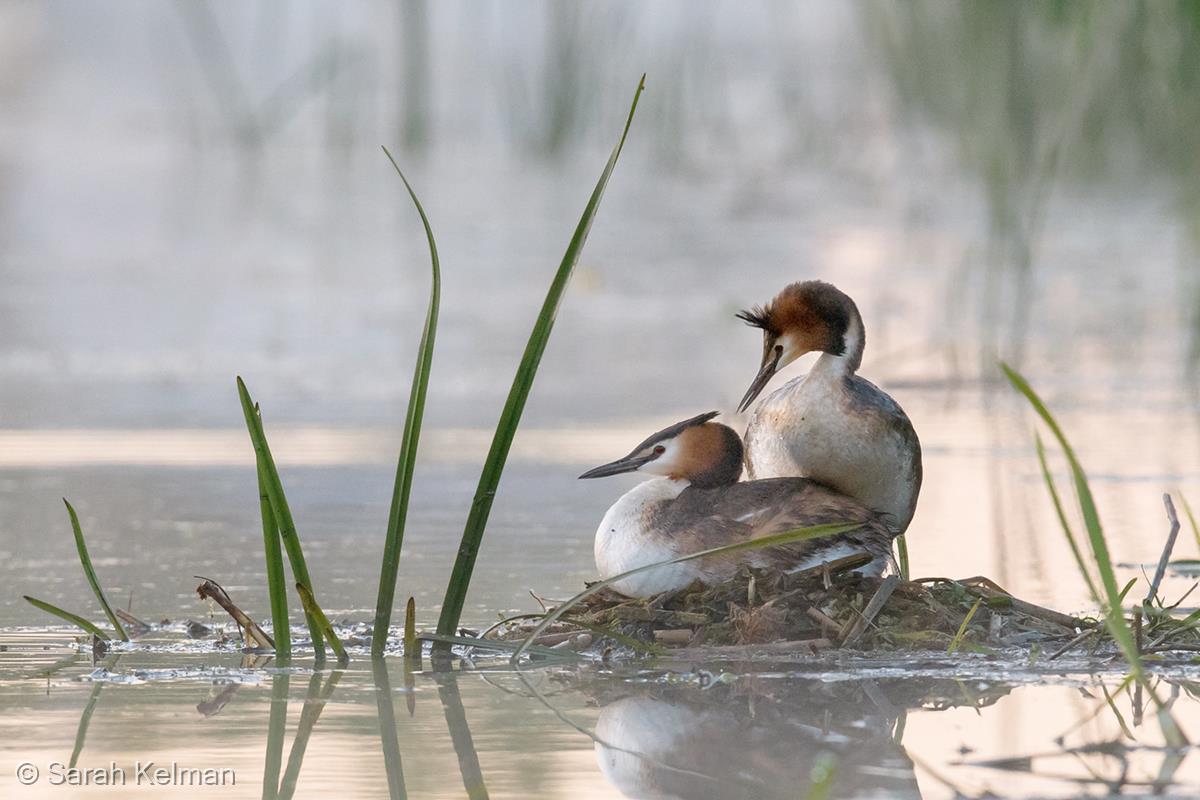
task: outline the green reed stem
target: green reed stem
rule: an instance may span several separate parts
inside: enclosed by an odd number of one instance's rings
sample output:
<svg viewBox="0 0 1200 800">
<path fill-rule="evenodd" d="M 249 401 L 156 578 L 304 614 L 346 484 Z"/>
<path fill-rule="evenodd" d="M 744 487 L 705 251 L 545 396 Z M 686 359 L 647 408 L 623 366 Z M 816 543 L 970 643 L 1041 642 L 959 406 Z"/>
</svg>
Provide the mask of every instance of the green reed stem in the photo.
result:
<svg viewBox="0 0 1200 800">
<path fill-rule="evenodd" d="M 130 641 L 118 619 L 107 601 L 99 582 L 92 564 L 78 517 L 73 507 L 64 497 L 63 500 L 70 518 L 79 559 L 85 575 L 105 614 L 120 640 Z"/>
<path fill-rule="evenodd" d="M 377 603 L 373 629 L 372 657 L 382 656 L 385 650 L 392 611 L 405 525 L 431 369 L 440 302 L 440 266 L 434 235 L 419 199 L 387 148 L 383 148 L 408 192 L 424 226 L 431 259 L 432 280 L 428 307 L 414 369 L 390 509 L 377 594 Z"/>
<path fill-rule="evenodd" d="M 586 240 L 609 179 L 623 148 L 645 81 L 644 74 L 636 90 L 623 131 L 590 197 L 548 291 L 517 370 L 490 447 L 470 509 L 444 600 L 436 632 L 445 636 L 456 634 L 485 528 L 511 445 L 554 324 L 563 295 Z"/>
<path fill-rule="evenodd" d="M 261 463 L 271 510 L 274 517 L 296 581 L 311 588 L 312 584 L 294 521 L 283 490 L 282 484 L 265 435 L 260 414 L 242 379 L 237 377 L 237 388 L 249 434 L 256 453 L 256 460 Z M 306 620 L 315 654 L 319 658 L 324 657 L 324 642 L 321 631 L 312 615 L 305 609 Z"/>
<path fill-rule="evenodd" d="M 256 458 L 258 485 L 266 567 L 276 654 L 281 659 L 290 657 L 291 651 L 289 614 L 282 551 L 279 530 L 270 502 L 267 486 L 267 478 L 262 458 Z"/>
<path fill-rule="evenodd" d="M 1053 477 L 1047 462 L 1044 444 L 1040 434 L 1035 434 L 1035 442 L 1037 454 L 1044 481 L 1050 494 L 1055 511 L 1078 569 L 1087 584 L 1090 595 L 1098 605 L 1101 601 L 1100 596 L 1090 571 L 1084 559 L 1071 525 L 1066 516 L 1064 508 Z"/>
</svg>

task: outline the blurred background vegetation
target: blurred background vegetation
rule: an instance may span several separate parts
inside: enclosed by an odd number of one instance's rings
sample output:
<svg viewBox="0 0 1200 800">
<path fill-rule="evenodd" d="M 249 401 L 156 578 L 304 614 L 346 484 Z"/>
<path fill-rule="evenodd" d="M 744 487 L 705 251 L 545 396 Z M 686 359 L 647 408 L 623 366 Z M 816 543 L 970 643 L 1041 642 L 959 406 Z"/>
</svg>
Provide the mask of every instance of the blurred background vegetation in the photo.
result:
<svg viewBox="0 0 1200 800">
<path fill-rule="evenodd" d="M 1200 118 L 1200 4 L 1193 2 L 752 2 L 431 2 L 424 0 L 292 3 L 264 0 L 248 4 L 184 2 L 102 8 L 74 2 L 10 3 L 0 13 L 4 60 L 0 188 L 1 276 L 22 288 L 4 300 L 10 338 L 0 369 L 15 378 L 103 372 L 115 349 L 134 383 L 181 380 L 216 359 L 206 381 L 228 372 L 236 349 L 215 318 L 192 320 L 168 354 L 148 352 L 171 331 L 132 327 L 127 313 L 98 337 L 39 325 L 37 308 L 49 306 L 83 253 L 103 254 L 88 266 L 94 291 L 73 283 L 85 318 L 99 308 L 157 306 L 168 327 L 187 318 L 165 311 L 189 298 L 165 285 L 151 303 L 112 286 L 142 269 L 188 282 L 247 243 L 245 227 L 263 223 L 249 274 L 291 259 L 278 278 L 302 286 L 337 262 L 373 263 L 395 245 L 348 219 L 357 215 L 390 227 L 397 214 L 377 147 L 394 144 L 422 179 L 446 238 L 479 235 L 494 245 L 503 228 L 542 254 L 542 232 L 478 217 L 502 208 L 515 173 L 529 179 L 522 192 L 554 181 L 565 186 L 549 203 L 576 196 L 565 188 L 603 146 L 638 74 L 648 71 L 650 93 L 639 117 L 627 180 L 637 187 L 622 232 L 637 247 L 598 254 L 601 260 L 661 259 L 673 244 L 645 203 L 673 208 L 671 227 L 683 235 L 724 223 L 729 242 L 742 240 L 742 263 L 710 243 L 674 243 L 680 276 L 704 276 L 725 308 L 752 301 L 780 280 L 820 274 L 853 287 L 875 279 L 844 277 L 836 259 L 814 257 L 805 243 L 839 226 L 869 228 L 846 246 L 874 249 L 874 274 L 890 285 L 861 300 L 899 376 L 920 380 L 991 375 L 996 356 L 1024 364 L 1032 335 L 1047 334 L 1037 353 L 1070 336 L 1109 358 L 1151 360 L 1170 376 L 1193 375 L 1200 355 L 1200 291 L 1196 128 Z M 254 311 L 209 285 L 229 331 L 251 328 L 250 349 L 285 356 L 324 332 L 307 328 L 323 295 L 320 278 L 285 341 L 248 319 Z M 764 273 L 739 284 L 711 277 L 722 265 Z M 374 356 L 406 363 L 400 329 Z M 657 291 L 609 264 L 603 273 L 635 292 Z M 19 418 L 40 416 L 28 393 L 13 399 Z M 413 311 L 421 292 L 405 285 L 392 300 Z M 382 266 L 364 268 L 356 286 L 377 288 Z M 236 218 L 204 224 L 209 212 L 233 204 Z M 337 362 L 371 333 L 334 345 Z M 481 209 L 455 202 L 465 192 L 487 195 Z M 563 220 L 545 221 L 545 246 L 564 230 Z M 452 280 L 486 264 L 447 265 Z M 279 220 L 280 197 L 301 217 Z"/>
<path fill-rule="evenodd" d="M 925 443 L 926 483 L 913 544 L 918 572 L 958 572 L 964 558 L 1018 593 L 1062 608 L 1080 600 L 1050 567 L 1070 555 L 1055 551 L 1025 414 L 995 368 L 1002 357 L 1028 375 L 1079 444 L 1125 558 L 1157 558 L 1143 522 L 1159 519 L 1158 492 L 1199 475 L 1200 183 L 1194 131 L 1200 128 L 1200 2 L 1143 2 L 559 0 L 408 0 L 109 3 L 11 0 L 0 5 L 0 458 L 0 552 L 33 550 L 57 519 L 57 496 L 76 497 L 99 556 L 121 534 L 178 574 L 248 570 L 243 564 L 210 565 L 210 539 L 238 544 L 259 510 L 241 427 L 232 376 L 245 375 L 262 404 L 315 555 L 333 576 L 334 608 L 363 609 L 361 564 L 375 557 L 429 280 L 425 238 L 379 146 L 388 145 L 423 199 L 442 254 L 443 299 L 406 572 L 423 609 L 436 602 L 484 451 L 534 314 L 644 71 L 648 87 L 541 366 L 493 518 L 497 560 L 523 552 L 521 580 L 549 592 L 591 576 L 591 531 L 615 489 L 575 483 L 574 475 L 662 425 L 708 408 L 732 409 L 756 369 L 761 344 L 732 315 L 795 280 L 822 277 L 848 290 L 865 314 L 868 342 L 863 372 L 902 402 Z M 520 605 L 514 576 L 501 569 L 481 603 Z M 165 607 L 178 602 L 165 585 L 144 589 Z"/>
</svg>

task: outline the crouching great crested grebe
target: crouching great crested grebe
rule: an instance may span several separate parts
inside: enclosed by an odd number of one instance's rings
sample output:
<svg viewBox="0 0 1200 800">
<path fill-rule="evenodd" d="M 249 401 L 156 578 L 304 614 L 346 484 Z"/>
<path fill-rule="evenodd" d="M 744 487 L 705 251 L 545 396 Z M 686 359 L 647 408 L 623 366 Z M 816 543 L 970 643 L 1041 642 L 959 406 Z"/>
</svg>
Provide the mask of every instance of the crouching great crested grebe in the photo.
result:
<svg viewBox="0 0 1200 800">
<path fill-rule="evenodd" d="M 904 533 L 913 517 L 922 480 L 921 447 L 913 426 L 899 405 L 885 392 L 856 374 L 864 354 L 865 336 L 861 315 L 852 299 L 829 283 L 809 281 L 787 285 L 767 306 L 741 312 L 738 317 L 763 332 L 763 353 L 760 368 L 738 409 L 744 412 L 780 369 L 809 351 L 822 353 L 809 373 L 785 384 L 759 404 L 746 431 L 746 465 L 750 479 L 798 476 L 811 478 L 884 515 L 893 533 Z"/>
<path fill-rule="evenodd" d="M 739 482 L 744 452 L 740 437 L 730 427 L 709 421 L 719 413 L 714 411 L 677 423 L 647 438 L 626 457 L 583 473 L 580 478 L 595 478 L 636 471 L 664 477 L 647 480 L 625 494 L 608 510 L 598 528 L 594 544 L 595 559 L 602 579 L 636 568 L 723 545 L 822 524 L 856 523 L 857 528 L 836 535 L 768 548 L 743 550 L 662 567 L 620 580 L 613 588 L 627 596 L 645 596 L 684 587 L 693 582 L 716 583 L 732 577 L 741 565 L 789 570 L 806 568 L 849 555 L 864 553 L 874 557 L 860 572 L 878 575 L 890 561 L 892 534 L 880 516 L 847 497 L 810 480 L 795 477 Z"/>
</svg>

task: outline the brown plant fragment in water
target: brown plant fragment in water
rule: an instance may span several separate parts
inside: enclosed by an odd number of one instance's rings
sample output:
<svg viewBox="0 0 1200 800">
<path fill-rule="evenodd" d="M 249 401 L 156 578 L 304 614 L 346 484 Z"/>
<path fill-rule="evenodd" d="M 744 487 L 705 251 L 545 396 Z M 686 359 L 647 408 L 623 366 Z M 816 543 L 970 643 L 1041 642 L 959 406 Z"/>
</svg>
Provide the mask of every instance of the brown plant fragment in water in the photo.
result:
<svg viewBox="0 0 1200 800">
<path fill-rule="evenodd" d="M 264 632 L 259 625 L 234 604 L 226 591 L 217 583 L 209 579 L 203 579 L 202 583 L 196 589 L 198 596 L 202 599 L 209 599 L 221 606 L 233 619 L 242 631 L 245 639 L 253 643 L 254 647 L 269 649 L 274 649 L 274 640 Z"/>
</svg>

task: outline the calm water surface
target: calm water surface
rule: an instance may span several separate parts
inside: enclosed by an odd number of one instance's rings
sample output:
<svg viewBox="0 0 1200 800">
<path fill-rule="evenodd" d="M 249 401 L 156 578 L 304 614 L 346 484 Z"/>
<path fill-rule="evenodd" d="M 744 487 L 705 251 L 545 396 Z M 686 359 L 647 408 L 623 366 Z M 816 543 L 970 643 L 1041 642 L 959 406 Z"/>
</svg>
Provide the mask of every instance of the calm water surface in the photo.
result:
<svg viewBox="0 0 1200 800">
<path fill-rule="evenodd" d="M 461 662 L 454 671 L 405 673 L 398 658 L 373 670 L 363 658 L 344 670 L 313 671 L 304 660 L 285 670 L 238 653 L 196 653 L 197 646 L 149 644 L 90 663 L 90 657 L 66 652 L 45 635 L 7 634 L 7 657 L 0 680 L 0 728 L 12 757 L 39 767 L 39 781 L 23 788 L 9 770 L 0 779 L 7 796 L 257 796 L 279 778 L 282 796 L 403 797 L 573 797 L 724 798 L 841 797 L 1072 796 L 1113 792 L 1141 794 L 1174 777 L 1164 796 L 1187 797 L 1200 790 L 1200 769 L 1193 754 L 1164 752 L 1152 713 L 1142 722 L 1116 673 L 1092 675 L 1084 664 L 1067 662 L 1047 674 L 1014 660 L 971 663 L 971 659 L 820 660 L 803 663 L 664 663 L 643 670 L 592 667 L 515 672 L 483 662 Z M 138 767 L 150 761 L 167 768 L 224 770 L 221 789 L 138 784 Z M 1157 684 L 1164 699 L 1186 698 L 1200 669 L 1175 667 L 1176 682 Z M 1193 704 L 1179 702 L 1175 713 L 1183 725 L 1200 723 Z M 86 775 L 92 783 L 126 781 L 124 785 L 63 786 Z"/>
</svg>

